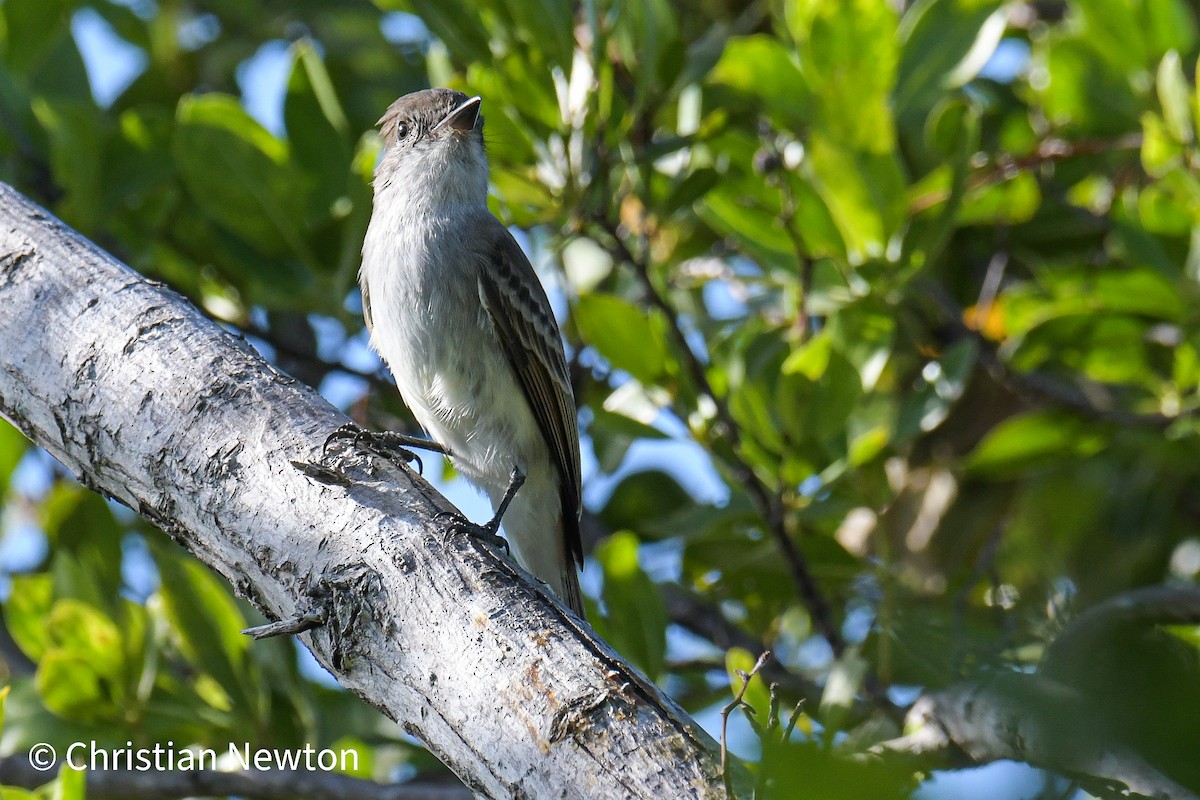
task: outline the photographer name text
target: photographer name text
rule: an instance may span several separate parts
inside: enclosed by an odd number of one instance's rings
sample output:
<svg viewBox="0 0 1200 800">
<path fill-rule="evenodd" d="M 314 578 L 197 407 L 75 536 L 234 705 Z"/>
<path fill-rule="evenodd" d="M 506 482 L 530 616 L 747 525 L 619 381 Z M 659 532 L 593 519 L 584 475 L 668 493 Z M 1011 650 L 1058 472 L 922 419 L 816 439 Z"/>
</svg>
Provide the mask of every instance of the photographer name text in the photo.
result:
<svg viewBox="0 0 1200 800">
<path fill-rule="evenodd" d="M 248 743 L 229 743 L 228 748 L 222 752 L 212 748 L 176 747 L 172 741 L 139 748 L 128 740 L 123 747 L 113 747 L 94 741 L 72 742 L 62 753 L 62 763 L 72 769 L 97 771 L 120 770 L 142 772 L 173 770 L 298 770 L 353 773 L 359 771 L 358 751 L 352 748 L 339 749 L 317 748 L 310 745 L 293 749 L 257 748 Z M 57 752 L 50 744 L 40 743 L 29 750 L 30 764 L 42 771 L 52 768 L 58 761 Z"/>
</svg>

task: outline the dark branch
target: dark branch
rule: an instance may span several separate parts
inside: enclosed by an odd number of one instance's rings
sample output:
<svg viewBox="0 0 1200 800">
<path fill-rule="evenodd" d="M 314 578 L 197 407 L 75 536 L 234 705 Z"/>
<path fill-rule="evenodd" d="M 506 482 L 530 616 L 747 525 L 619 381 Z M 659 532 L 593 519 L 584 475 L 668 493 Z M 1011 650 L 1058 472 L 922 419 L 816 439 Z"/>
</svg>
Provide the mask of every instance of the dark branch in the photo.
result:
<svg viewBox="0 0 1200 800">
<path fill-rule="evenodd" d="M 1041 374 L 1015 371 L 999 356 L 994 342 L 963 322 L 963 311 L 940 285 L 923 281 L 922 288 L 937 305 L 952 337 L 959 340 L 968 339 L 976 343 L 980 362 L 994 380 L 1027 403 L 1034 404 L 1048 402 L 1074 411 L 1094 420 L 1129 426 L 1146 426 L 1164 428 L 1174 423 L 1178 418 L 1191 415 L 1186 411 L 1177 417 L 1156 413 L 1143 413 L 1103 406 L 1081 388 Z"/>
<path fill-rule="evenodd" d="M 410 800 L 469 800 L 473 795 L 462 786 L 427 783 L 382 784 L 332 772 L 279 770 L 225 772 L 212 770 L 141 771 L 126 770 L 90 770 L 86 778 L 86 793 L 89 798 L 121 798 L 125 800 L 172 800 L 176 798 L 237 796 L 262 800 Z M 0 758 L 0 784 L 34 790 L 52 780 L 56 773 L 39 771 L 30 764 L 26 753 Z"/>
<path fill-rule="evenodd" d="M 799 593 L 813 619 L 816 628 L 829 643 L 836 656 L 844 653 L 845 645 L 830 608 L 808 566 L 805 558 L 797 549 L 788 532 L 784 517 L 782 497 L 766 485 L 740 453 L 742 434 L 724 398 L 718 395 L 708 379 L 705 367 L 688 343 L 675 310 L 653 283 L 646 260 L 636 256 L 625 242 L 617 226 L 606 218 L 598 221 L 614 248 L 619 259 L 632 266 L 652 306 L 664 314 L 670 332 L 684 365 L 697 389 L 712 400 L 720 423 L 716 433 L 728 443 L 730 452 L 727 461 L 738 481 L 747 492 L 782 554 Z"/>
<path fill-rule="evenodd" d="M 1074 618 L 1048 648 L 1043 658 L 1043 669 L 1067 653 L 1079 653 L 1084 642 L 1107 634 L 1119 627 L 1166 625 L 1194 626 L 1200 624 L 1200 588 L 1192 586 L 1151 586 L 1121 593 L 1096 604 Z"/>
<path fill-rule="evenodd" d="M 1142 143 L 1142 133 L 1126 135 L 1112 140 L 1090 139 L 1071 142 L 1058 138 L 1048 138 L 1039 143 L 1035 150 L 1022 156 L 999 154 L 991 164 L 983 163 L 981 170 L 968 177 L 968 189 L 973 190 L 1012 179 L 1020 172 L 1067 160 L 1076 157 L 1114 152 L 1140 150 Z M 949 196 L 949 189 L 941 189 L 915 197 L 909 205 L 909 213 L 915 215 L 946 201 Z"/>
</svg>

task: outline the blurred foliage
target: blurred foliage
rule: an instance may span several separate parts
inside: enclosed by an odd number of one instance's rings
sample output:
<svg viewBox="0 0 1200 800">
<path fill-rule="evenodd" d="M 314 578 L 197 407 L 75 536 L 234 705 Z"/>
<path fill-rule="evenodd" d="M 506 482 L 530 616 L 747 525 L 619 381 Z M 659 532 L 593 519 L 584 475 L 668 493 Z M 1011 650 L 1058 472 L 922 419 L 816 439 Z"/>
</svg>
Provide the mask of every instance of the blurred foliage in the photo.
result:
<svg viewBox="0 0 1200 800">
<path fill-rule="evenodd" d="M 431 84 L 483 94 L 496 214 L 529 233 L 531 254 L 567 310 L 563 318 L 595 481 L 614 487 L 591 507 L 590 608 L 597 630 L 705 721 L 729 698 L 729 672 L 755 660 L 729 643 L 770 646 L 777 693 L 749 692 L 758 720 L 805 701 L 791 736 L 738 742 L 771 797 L 906 797 L 921 777 L 910 766 L 860 763 L 848 757 L 898 732 L 889 687 L 934 688 L 981 672 L 1028 671 L 1078 610 L 1135 586 L 1195 580 L 1200 568 L 1197 408 L 1200 404 L 1200 100 L 1195 83 L 1200 18 L 1185 0 L 1077 0 L 1073 2 L 738 0 L 541 0 L 307 0 L 255 3 L 172 0 L 5 0 L 0 5 L 0 175 L 141 272 L 168 282 L 222 321 L 247 331 L 284 368 L 315 385 L 351 378 L 355 414 L 371 425 L 397 427 L 408 417 L 376 365 L 365 367 L 355 281 L 378 143 L 371 125 L 396 95 Z M 249 643 L 237 633 L 252 613 L 217 580 L 143 523 L 53 474 L 13 430 L 0 426 L 0 479 L 6 540 L 45 543 L 31 564 L 4 564 L 9 693 L 0 752 L 15 752 L 35 741 L 225 742 L 250 737 L 269 745 L 356 742 L 379 780 L 439 769 L 375 712 L 302 674 L 288 642 Z M 1197 707 L 1197 681 L 1137 680 L 1167 634 L 1152 628 L 1093 643 L 1099 670 L 1080 686 L 1102 699 L 1141 685 L 1118 727 L 1157 764 L 1200 791 L 1194 770 L 1175 771 L 1184 719 L 1157 709 Z M 101 106 L 88 84 L 121 56 L 141 64 L 135 78 Z M 779 537 L 792 541 L 825 604 L 808 597 Z M 79 50 L 84 30 L 124 40 L 117 55 Z M 275 120 L 255 119 L 244 99 L 254 90 L 279 103 Z M 1196 632 L 1175 630 L 1170 645 L 1195 661 Z M 278 86 L 251 67 L 271 58 L 286 65 Z M 708 473 L 721 491 L 698 493 Z"/>
</svg>

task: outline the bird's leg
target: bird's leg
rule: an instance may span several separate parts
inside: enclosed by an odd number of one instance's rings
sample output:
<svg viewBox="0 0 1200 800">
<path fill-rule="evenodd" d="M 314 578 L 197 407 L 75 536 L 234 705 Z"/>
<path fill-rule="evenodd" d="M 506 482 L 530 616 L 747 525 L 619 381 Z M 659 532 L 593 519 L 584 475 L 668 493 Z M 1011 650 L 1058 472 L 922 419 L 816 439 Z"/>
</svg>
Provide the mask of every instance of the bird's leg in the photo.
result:
<svg viewBox="0 0 1200 800">
<path fill-rule="evenodd" d="M 524 485 L 525 475 L 515 465 L 510 475 L 509 484 L 491 520 L 483 527 L 486 532 L 494 536 L 500 527 L 503 516 L 514 498 L 517 492 Z"/>
<path fill-rule="evenodd" d="M 448 533 L 461 531 L 491 545 L 503 548 L 506 553 L 510 551 L 508 542 L 497 534 L 505 513 L 517 492 L 522 486 L 525 480 L 525 476 L 518 467 L 514 467 L 511 473 L 508 486 L 491 520 L 482 526 L 474 524 L 457 514 L 452 515 L 456 517 L 448 529 Z"/>
<path fill-rule="evenodd" d="M 338 428 L 327 437 L 323 446 L 323 451 L 327 450 L 331 443 L 338 440 L 349 439 L 354 447 L 398 464 L 416 461 L 418 473 L 423 474 L 423 461 L 410 448 L 421 449 L 449 456 L 449 450 L 437 442 L 392 431 L 376 432 L 365 430 L 352 422 Z"/>
</svg>

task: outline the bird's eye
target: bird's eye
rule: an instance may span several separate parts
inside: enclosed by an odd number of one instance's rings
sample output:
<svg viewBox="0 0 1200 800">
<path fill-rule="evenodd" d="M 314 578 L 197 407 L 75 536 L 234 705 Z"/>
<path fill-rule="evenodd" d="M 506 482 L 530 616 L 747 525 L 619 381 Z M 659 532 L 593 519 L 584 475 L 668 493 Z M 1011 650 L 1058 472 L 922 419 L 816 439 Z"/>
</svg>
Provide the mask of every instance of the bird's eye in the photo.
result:
<svg viewBox="0 0 1200 800">
<path fill-rule="evenodd" d="M 396 135 L 398 140 L 404 139 L 408 135 L 409 127 L 405 122 L 399 122 L 396 127 Z"/>
</svg>

